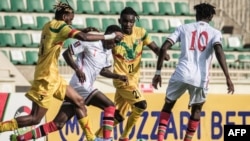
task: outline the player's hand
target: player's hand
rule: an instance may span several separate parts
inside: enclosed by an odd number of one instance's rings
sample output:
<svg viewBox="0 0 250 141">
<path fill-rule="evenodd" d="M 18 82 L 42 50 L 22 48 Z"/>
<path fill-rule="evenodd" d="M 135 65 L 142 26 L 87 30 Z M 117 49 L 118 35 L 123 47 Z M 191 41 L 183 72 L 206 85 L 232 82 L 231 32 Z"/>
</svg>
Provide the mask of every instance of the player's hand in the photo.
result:
<svg viewBox="0 0 250 141">
<path fill-rule="evenodd" d="M 126 75 L 119 75 L 118 79 L 126 83 L 127 85 L 128 83 L 128 79 Z"/>
<path fill-rule="evenodd" d="M 115 39 L 115 41 L 120 42 L 123 38 L 124 37 L 123 33 L 119 32 L 114 32 L 116 36 Z"/>
<path fill-rule="evenodd" d="M 81 30 L 81 31 L 85 33 L 92 32 L 100 32 L 97 28 L 93 27 L 87 27 Z"/>
<path fill-rule="evenodd" d="M 227 77 L 226 82 L 227 80 L 227 85 L 228 89 L 226 90 L 228 90 L 228 94 L 233 94 L 234 92 L 234 85 L 229 77 L 228 79 Z"/>
<path fill-rule="evenodd" d="M 160 87 L 161 87 L 162 80 L 161 79 L 161 75 L 155 75 L 152 81 L 152 86 L 156 89 L 158 89 L 157 85 L 158 87 L 158 82 Z"/>
<path fill-rule="evenodd" d="M 167 53 L 166 52 L 164 59 L 165 60 L 167 61 L 170 60 L 170 55 Z"/>
<path fill-rule="evenodd" d="M 80 70 L 81 69 L 76 69 L 75 71 L 78 78 L 81 83 L 84 83 L 86 80 L 85 73 Z"/>
</svg>

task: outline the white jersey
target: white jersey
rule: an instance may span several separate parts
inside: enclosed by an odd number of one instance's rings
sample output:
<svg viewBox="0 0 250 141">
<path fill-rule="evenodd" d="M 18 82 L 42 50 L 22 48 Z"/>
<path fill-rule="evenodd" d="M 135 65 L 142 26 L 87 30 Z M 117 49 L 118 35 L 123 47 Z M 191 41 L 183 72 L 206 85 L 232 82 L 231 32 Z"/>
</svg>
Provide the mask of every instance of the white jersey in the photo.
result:
<svg viewBox="0 0 250 141">
<path fill-rule="evenodd" d="M 199 21 L 194 23 L 186 24 L 179 26 L 175 31 L 175 32 L 168 37 L 168 40 L 173 43 L 180 41 L 181 51 L 180 57 L 175 71 L 173 75 L 172 74 L 172 78 L 198 87 L 206 88 L 209 80 L 209 71 L 214 51 L 213 46 L 216 44 L 221 44 L 222 35 L 220 31 L 212 27 L 206 22 Z"/>
<path fill-rule="evenodd" d="M 86 77 L 86 81 L 84 83 L 80 83 L 80 82 L 76 74 L 77 73 L 74 73 L 70 81 L 70 85 L 75 88 L 76 88 L 77 91 L 77 88 L 86 91 L 79 94 L 83 95 L 85 93 L 84 97 L 88 96 L 85 94 L 89 94 L 94 90 L 93 85 L 94 82 L 102 69 L 106 67 L 110 67 L 111 65 L 109 57 L 111 56 L 111 50 L 104 49 L 101 41 L 86 42 L 84 41 L 76 41 L 76 42 L 72 44 L 71 49 L 75 55 L 77 53 L 76 63 L 80 69 L 84 72 Z"/>
</svg>

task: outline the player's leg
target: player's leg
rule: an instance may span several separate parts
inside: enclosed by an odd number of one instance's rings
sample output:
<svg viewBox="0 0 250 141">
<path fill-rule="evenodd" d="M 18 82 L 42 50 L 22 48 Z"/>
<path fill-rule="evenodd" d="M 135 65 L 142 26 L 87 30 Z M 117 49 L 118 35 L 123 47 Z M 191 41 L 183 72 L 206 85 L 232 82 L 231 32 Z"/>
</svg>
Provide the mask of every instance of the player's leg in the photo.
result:
<svg viewBox="0 0 250 141">
<path fill-rule="evenodd" d="M 103 139 L 109 139 L 111 138 L 111 134 L 114 126 L 114 120 L 115 108 L 114 104 L 108 97 L 104 95 L 101 91 L 96 90 L 92 92 L 91 96 L 90 96 L 86 99 L 87 103 L 87 105 L 92 105 L 101 109 L 104 111 L 104 114 L 102 122 L 102 127 Z"/>
<path fill-rule="evenodd" d="M 119 95 L 118 91 L 116 91 L 114 100 L 116 104 L 117 108 L 115 111 L 114 126 L 115 126 L 124 120 L 131 106 Z M 95 133 L 98 138 L 103 138 L 103 127 L 99 128 L 96 132 L 97 133 Z"/>
<path fill-rule="evenodd" d="M 36 128 L 31 130 L 31 131 L 25 133 L 25 134 L 15 137 L 15 135 L 12 135 L 11 137 L 11 141 L 24 141 L 33 139 L 37 139 L 44 136 L 48 135 L 48 134 L 59 130 L 62 129 L 66 122 L 72 118 L 75 113 L 75 106 L 68 102 L 64 102 L 58 113 L 54 119 L 53 121 L 43 124 Z"/>
<path fill-rule="evenodd" d="M 157 140 L 159 141 L 163 141 L 171 115 L 172 111 L 172 109 L 174 106 L 177 100 L 186 90 L 188 85 L 182 82 L 176 81 L 174 81 L 170 79 L 168 87 L 166 93 L 166 97 L 165 102 L 161 111 L 158 126 Z"/>
<path fill-rule="evenodd" d="M 128 118 L 127 123 L 119 140 L 121 141 L 128 140 L 129 136 L 130 133 L 132 129 L 135 125 L 137 121 L 138 121 L 142 114 L 145 110 L 147 107 L 147 103 L 145 99 L 144 95 L 142 95 L 138 89 L 135 89 L 131 91 L 131 89 L 126 89 L 122 90 L 118 90 L 120 94 L 124 100 L 131 105 L 131 113 Z M 121 107 L 124 105 L 120 105 Z"/>
<path fill-rule="evenodd" d="M 203 104 L 205 103 L 207 93 L 207 89 L 195 87 L 194 86 L 190 86 L 188 90 L 189 90 L 190 97 L 190 101 L 189 105 L 191 105 L 191 115 L 188 122 L 187 127 L 186 133 L 184 139 L 184 141 L 191 141 L 199 125 L 200 121 L 201 113 Z"/>
<path fill-rule="evenodd" d="M 28 115 L 21 116 L 14 119 L 8 121 L 0 122 L 0 133 L 3 132 L 8 131 L 12 131 L 19 128 L 28 126 L 35 125 L 39 123 L 46 113 L 49 107 L 51 99 L 52 99 L 53 91 L 49 91 L 48 89 L 41 89 L 43 88 L 47 88 L 48 82 L 44 80 L 35 80 L 32 85 L 31 89 L 27 92 L 26 96 L 32 101 L 32 106 L 31 113 Z M 39 95 L 41 94 L 41 93 L 45 95 Z M 45 94 L 44 93 L 44 92 L 48 92 Z"/>
</svg>

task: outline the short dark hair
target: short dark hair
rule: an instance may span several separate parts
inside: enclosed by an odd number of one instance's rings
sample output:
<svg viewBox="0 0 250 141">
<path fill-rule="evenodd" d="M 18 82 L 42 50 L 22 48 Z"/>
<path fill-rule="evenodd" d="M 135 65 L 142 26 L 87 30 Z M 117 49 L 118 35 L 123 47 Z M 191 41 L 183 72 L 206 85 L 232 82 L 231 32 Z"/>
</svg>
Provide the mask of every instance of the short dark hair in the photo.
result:
<svg viewBox="0 0 250 141">
<path fill-rule="evenodd" d="M 215 8 L 215 7 L 207 3 L 201 3 L 199 4 L 198 4 L 194 6 L 194 10 L 196 10 L 196 16 L 197 20 L 206 19 L 207 19 L 214 15 L 215 13 L 216 15 Z"/>
<path fill-rule="evenodd" d="M 139 16 L 135 10 L 131 7 L 126 7 L 121 11 L 120 16 L 121 17 L 124 15 L 134 15 L 138 21 L 140 17 Z"/>
<path fill-rule="evenodd" d="M 54 4 L 55 14 L 55 19 L 61 19 L 63 14 L 67 14 L 74 13 L 74 9 L 68 4 L 70 3 L 58 2 L 55 6 Z"/>
<path fill-rule="evenodd" d="M 109 34 L 115 32 L 122 32 L 122 29 L 117 25 L 111 25 L 107 27 L 105 33 L 103 34 Z"/>
</svg>

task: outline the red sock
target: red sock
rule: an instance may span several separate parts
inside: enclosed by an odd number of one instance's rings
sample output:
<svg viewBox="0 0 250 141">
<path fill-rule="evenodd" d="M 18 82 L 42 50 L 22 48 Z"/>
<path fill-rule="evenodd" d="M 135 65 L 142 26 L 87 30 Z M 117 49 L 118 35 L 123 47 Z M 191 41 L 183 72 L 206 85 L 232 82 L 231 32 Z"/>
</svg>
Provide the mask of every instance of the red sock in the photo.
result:
<svg viewBox="0 0 250 141">
<path fill-rule="evenodd" d="M 188 126 L 186 132 L 186 134 L 184 138 L 184 141 L 191 141 L 194 134 L 198 126 L 200 121 L 199 120 L 195 120 L 189 119 Z"/>
<path fill-rule="evenodd" d="M 103 127 L 104 131 L 103 129 L 103 138 L 105 139 L 109 139 L 111 137 L 112 129 L 113 131 L 114 119 L 115 108 L 114 106 L 110 106 L 104 109 L 103 125 L 104 129 Z"/>
<path fill-rule="evenodd" d="M 160 117 L 158 129 L 158 141 L 163 141 L 164 139 L 164 138 L 166 131 L 167 127 L 170 117 L 171 114 L 166 112 L 161 112 Z"/>
<path fill-rule="evenodd" d="M 38 127 L 37 128 L 30 131 L 22 135 L 20 135 L 17 137 L 17 141 L 21 141 L 33 139 L 36 139 L 46 135 L 49 133 L 56 131 L 57 131 L 57 128 L 54 122 L 53 121 L 48 123 L 47 123 Z"/>
</svg>

